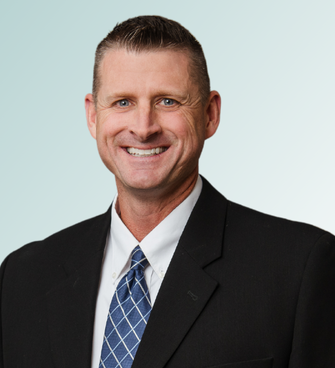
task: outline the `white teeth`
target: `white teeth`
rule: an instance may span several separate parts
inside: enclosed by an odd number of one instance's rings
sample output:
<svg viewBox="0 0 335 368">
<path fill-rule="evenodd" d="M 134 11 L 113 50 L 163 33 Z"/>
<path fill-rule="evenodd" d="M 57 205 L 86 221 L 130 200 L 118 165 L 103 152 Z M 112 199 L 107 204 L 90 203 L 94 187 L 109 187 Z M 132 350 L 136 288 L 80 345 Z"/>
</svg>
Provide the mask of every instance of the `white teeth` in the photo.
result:
<svg viewBox="0 0 335 368">
<path fill-rule="evenodd" d="M 168 149 L 163 147 L 158 147 L 156 148 L 143 150 L 131 147 L 129 148 L 127 148 L 127 152 L 133 156 L 143 157 L 147 157 L 159 154 L 166 151 Z"/>
</svg>

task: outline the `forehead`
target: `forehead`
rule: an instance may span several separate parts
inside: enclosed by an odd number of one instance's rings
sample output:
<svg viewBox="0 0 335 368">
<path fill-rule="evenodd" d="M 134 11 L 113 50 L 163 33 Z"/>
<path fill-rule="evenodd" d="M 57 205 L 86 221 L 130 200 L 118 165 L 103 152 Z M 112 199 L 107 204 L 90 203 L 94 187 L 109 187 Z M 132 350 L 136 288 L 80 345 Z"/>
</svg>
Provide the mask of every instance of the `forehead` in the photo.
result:
<svg viewBox="0 0 335 368">
<path fill-rule="evenodd" d="M 188 53 L 183 51 L 169 50 L 165 49 L 161 50 L 135 52 L 122 49 L 112 49 L 106 52 L 101 64 L 100 71 L 100 84 L 102 92 L 107 88 L 126 88 L 138 86 L 143 89 L 155 86 L 167 88 L 175 88 L 186 89 L 194 87 L 189 74 L 190 60 Z"/>
</svg>

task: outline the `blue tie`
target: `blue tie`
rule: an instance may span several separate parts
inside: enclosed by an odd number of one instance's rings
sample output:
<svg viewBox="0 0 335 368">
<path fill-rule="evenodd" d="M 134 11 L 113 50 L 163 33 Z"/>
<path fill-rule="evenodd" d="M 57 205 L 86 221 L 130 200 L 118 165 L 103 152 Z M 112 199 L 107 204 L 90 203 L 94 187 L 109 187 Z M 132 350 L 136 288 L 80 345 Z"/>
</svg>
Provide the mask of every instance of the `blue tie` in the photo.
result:
<svg viewBox="0 0 335 368">
<path fill-rule="evenodd" d="M 132 364 L 151 312 L 151 303 L 147 285 L 144 278 L 144 269 L 148 262 L 139 245 L 132 252 L 131 266 L 129 271 L 121 280 L 118 285 L 110 306 L 105 331 L 99 368 L 129 368 Z"/>
</svg>

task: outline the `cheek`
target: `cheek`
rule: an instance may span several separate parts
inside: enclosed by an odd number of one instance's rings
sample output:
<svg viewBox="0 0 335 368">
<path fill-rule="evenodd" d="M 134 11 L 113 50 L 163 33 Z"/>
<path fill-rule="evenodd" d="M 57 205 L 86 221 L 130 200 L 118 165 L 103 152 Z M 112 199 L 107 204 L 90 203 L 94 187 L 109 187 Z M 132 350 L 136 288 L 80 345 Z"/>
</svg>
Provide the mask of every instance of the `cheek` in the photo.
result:
<svg viewBox="0 0 335 368">
<path fill-rule="evenodd" d="M 192 145 L 199 145 L 199 143 L 202 147 L 205 136 L 205 121 L 203 116 L 199 112 L 191 110 L 192 111 L 189 111 L 183 112 L 183 121 L 184 119 L 183 130 L 184 134 L 192 143 Z"/>
<path fill-rule="evenodd" d="M 122 121 L 121 121 L 112 116 L 106 116 L 105 118 L 98 121 L 97 128 L 97 140 L 101 143 L 99 144 L 107 143 L 109 144 L 114 141 L 115 137 L 122 131 L 122 125 L 123 127 Z"/>
<path fill-rule="evenodd" d="M 180 137 L 195 136 L 199 136 L 199 128 L 201 125 L 201 119 L 198 114 L 195 114 L 195 111 L 189 111 L 189 109 L 181 109 L 172 113 L 169 113 L 164 116 L 164 124 L 167 130 L 174 132 L 176 136 Z"/>
</svg>

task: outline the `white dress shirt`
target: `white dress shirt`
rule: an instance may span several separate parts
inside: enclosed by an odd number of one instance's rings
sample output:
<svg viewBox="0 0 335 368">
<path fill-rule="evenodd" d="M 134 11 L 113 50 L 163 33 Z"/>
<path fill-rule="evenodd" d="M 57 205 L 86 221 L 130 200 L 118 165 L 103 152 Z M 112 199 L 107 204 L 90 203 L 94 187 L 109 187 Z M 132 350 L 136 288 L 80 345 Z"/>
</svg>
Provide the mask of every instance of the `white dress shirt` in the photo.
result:
<svg viewBox="0 0 335 368">
<path fill-rule="evenodd" d="M 118 283 L 129 270 L 131 261 L 130 257 L 133 249 L 139 244 L 149 263 L 144 272 L 145 279 L 148 287 L 152 306 L 154 304 L 156 297 L 182 233 L 192 211 L 194 206 L 198 199 L 202 188 L 202 183 L 200 175 L 191 194 L 160 223 L 139 243 L 122 221 L 116 211 L 115 206 L 117 199 L 117 195 L 113 201 L 110 233 L 107 238 L 101 273 L 101 277 L 97 300 L 95 316 L 92 353 L 92 368 L 98 368 L 99 365 L 105 327 L 110 304 Z"/>
</svg>

